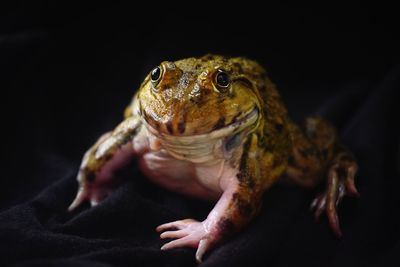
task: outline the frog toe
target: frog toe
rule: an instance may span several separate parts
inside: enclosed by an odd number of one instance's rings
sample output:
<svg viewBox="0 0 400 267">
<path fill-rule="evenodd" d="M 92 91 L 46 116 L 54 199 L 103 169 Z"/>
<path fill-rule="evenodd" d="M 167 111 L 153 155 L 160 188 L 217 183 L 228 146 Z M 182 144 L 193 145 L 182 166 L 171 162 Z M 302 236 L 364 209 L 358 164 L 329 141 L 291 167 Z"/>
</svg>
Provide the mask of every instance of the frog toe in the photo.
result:
<svg viewBox="0 0 400 267">
<path fill-rule="evenodd" d="M 353 164 L 347 167 L 347 175 L 345 181 L 345 186 L 347 193 L 348 194 L 354 196 L 359 197 L 360 195 L 355 185 L 354 178 L 358 168 L 357 164 Z"/>
<path fill-rule="evenodd" d="M 89 193 L 87 189 L 83 187 L 80 187 L 75 198 L 68 208 L 68 211 L 71 212 L 75 210 L 77 208 L 84 202 L 89 199 Z"/>
<path fill-rule="evenodd" d="M 109 196 L 111 192 L 108 190 L 98 187 L 100 188 L 93 188 L 89 189 L 89 188 L 85 186 L 81 186 L 79 189 L 77 194 L 75 198 L 68 208 L 68 211 L 71 212 L 75 210 L 85 202 L 89 200 L 91 207 L 97 206 L 99 203 Z"/>
<path fill-rule="evenodd" d="M 181 238 L 185 236 L 186 235 L 187 235 L 186 231 L 184 230 L 177 230 L 173 231 L 167 231 L 163 232 L 160 236 L 161 239 L 172 238 Z"/>
<path fill-rule="evenodd" d="M 186 219 L 184 220 L 179 220 L 172 222 L 166 223 L 158 226 L 156 229 L 157 232 L 162 232 L 166 230 L 173 229 L 182 229 L 186 228 L 190 225 L 195 223 L 199 223 L 198 221 L 191 219 Z"/>
<path fill-rule="evenodd" d="M 326 195 L 324 194 L 320 194 L 315 198 L 310 206 L 310 210 L 315 213 L 314 214 L 315 219 L 318 220 L 322 213 L 324 212 L 326 204 Z"/>
<path fill-rule="evenodd" d="M 161 247 L 161 250 L 165 250 L 169 249 L 187 247 L 197 247 L 198 243 L 198 239 L 197 241 L 193 236 L 189 235 L 187 235 L 185 236 L 171 241 L 165 244 Z"/>
</svg>

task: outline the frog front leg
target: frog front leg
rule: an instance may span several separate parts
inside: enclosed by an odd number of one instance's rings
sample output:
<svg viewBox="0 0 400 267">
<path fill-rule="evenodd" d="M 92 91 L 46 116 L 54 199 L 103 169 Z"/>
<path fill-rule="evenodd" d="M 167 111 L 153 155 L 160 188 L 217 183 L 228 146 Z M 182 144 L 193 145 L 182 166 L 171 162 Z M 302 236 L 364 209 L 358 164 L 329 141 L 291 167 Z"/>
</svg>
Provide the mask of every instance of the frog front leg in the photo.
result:
<svg viewBox="0 0 400 267">
<path fill-rule="evenodd" d="M 235 174 L 222 181 L 223 194 L 205 220 L 201 222 L 191 219 L 180 220 L 160 225 L 155 229 L 162 234 L 159 236 L 163 239 L 168 238 L 175 239 L 161 246 L 161 250 L 183 247 L 188 247 L 197 248 L 196 255 L 196 260 L 200 262 L 206 252 L 210 250 L 227 237 L 243 228 L 252 220 L 259 210 L 261 204 L 262 194 L 261 188 L 256 186 L 258 180 L 260 182 L 260 170 L 256 139 L 251 138 L 244 147 L 249 149 L 243 152 L 239 169 Z M 250 182 L 254 186 L 249 186 Z"/>
<path fill-rule="evenodd" d="M 72 211 L 86 201 L 90 201 L 92 206 L 97 204 L 109 195 L 116 186 L 117 180 L 114 175 L 115 170 L 119 169 L 128 162 L 136 154 L 140 153 L 144 146 L 142 145 L 133 145 L 136 143 L 143 143 L 146 141 L 141 139 L 140 133 L 141 125 L 140 119 L 135 116 L 127 118 L 116 127 L 114 131 L 104 134 L 85 154 L 82 161 L 77 178 L 79 184 L 79 188 L 76 197 L 67 210 Z"/>
<path fill-rule="evenodd" d="M 169 249 L 183 247 L 190 247 L 197 248 L 196 255 L 196 261 L 201 262 L 203 255 L 221 241 L 247 224 L 256 212 L 260 203 L 260 197 L 254 195 L 246 189 L 237 184 L 236 178 L 232 178 L 231 184 L 226 189 L 220 199 L 204 221 L 201 222 L 191 219 L 180 220 L 160 225 L 155 229 L 162 234 L 159 236 L 163 239 L 167 238 L 171 238 L 175 239 L 163 245 L 160 249 Z"/>
</svg>

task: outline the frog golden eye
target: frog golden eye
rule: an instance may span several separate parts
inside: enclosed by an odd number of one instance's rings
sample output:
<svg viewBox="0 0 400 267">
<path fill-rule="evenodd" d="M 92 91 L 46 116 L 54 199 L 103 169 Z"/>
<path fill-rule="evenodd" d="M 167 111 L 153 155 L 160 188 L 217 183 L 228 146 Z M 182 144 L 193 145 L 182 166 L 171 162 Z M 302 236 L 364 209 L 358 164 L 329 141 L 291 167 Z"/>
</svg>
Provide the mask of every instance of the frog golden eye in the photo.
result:
<svg viewBox="0 0 400 267">
<path fill-rule="evenodd" d="M 215 83 L 218 89 L 222 89 L 223 90 L 228 88 L 230 84 L 230 82 L 229 75 L 225 72 L 219 69 L 215 76 Z"/>
<path fill-rule="evenodd" d="M 163 72 L 161 67 L 159 66 L 156 67 L 152 70 L 150 75 L 152 83 L 155 85 L 157 85 L 160 80 L 162 76 L 162 72 Z"/>
</svg>

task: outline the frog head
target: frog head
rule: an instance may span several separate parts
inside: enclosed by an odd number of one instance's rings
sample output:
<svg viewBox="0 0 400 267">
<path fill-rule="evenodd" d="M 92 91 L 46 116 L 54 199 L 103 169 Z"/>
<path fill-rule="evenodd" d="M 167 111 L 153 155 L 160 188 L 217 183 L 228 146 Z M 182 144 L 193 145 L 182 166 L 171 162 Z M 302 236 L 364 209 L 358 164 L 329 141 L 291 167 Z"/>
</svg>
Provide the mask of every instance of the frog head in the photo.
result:
<svg viewBox="0 0 400 267">
<path fill-rule="evenodd" d="M 153 133 L 159 136 L 194 136 L 220 133 L 220 135 L 226 135 L 256 125 L 263 115 L 261 109 L 263 105 L 256 82 L 258 74 L 261 80 L 263 69 L 252 61 L 241 58 L 229 58 L 212 55 L 208 55 L 200 58 L 190 58 L 173 62 L 163 62 L 152 70 L 143 83 L 138 93 L 138 112 Z"/>
</svg>

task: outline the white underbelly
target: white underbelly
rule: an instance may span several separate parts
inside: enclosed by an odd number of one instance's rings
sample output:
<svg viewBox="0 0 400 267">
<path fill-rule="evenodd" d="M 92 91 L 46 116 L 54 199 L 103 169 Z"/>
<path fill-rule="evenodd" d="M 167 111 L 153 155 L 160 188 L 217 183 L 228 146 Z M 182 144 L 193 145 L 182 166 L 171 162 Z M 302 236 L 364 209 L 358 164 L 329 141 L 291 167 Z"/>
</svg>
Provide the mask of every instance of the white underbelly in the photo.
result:
<svg viewBox="0 0 400 267">
<path fill-rule="evenodd" d="M 194 176 L 194 171 L 193 164 L 180 160 L 175 159 L 165 152 L 163 151 L 150 152 L 146 153 L 142 156 L 140 164 L 141 169 L 149 178 L 154 179 L 182 180 L 186 180 Z"/>
<path fill-rule="evenodd" d="M 199 164 L 184 160 L 176 159 L 163 149 L 159 151 L 151 151 L 142 155 L 139 162 L 140 169 L 151 181 L 173 191 L 206 199 L 217 199 L 222 194 L 224 182 L 225 181 L 234 177 L 236 172 L 224 163 L 224 160 L 220 159 L 208 164 Z"/>
<path fill-rule="evenodd" d="M 135 148 L 145 147 L 139 159 L 139 166 L 142 172 L 153 182 L 173 191 L 197 197 L 208 199 L 218 199 L 224 190 L 227 183 L 230 179 L 236 179 L 236 175 L 237 171 L 229 166 L 224 157 L 221 140 L 217 138 L 207 138 L 207 136 L 196 138 L 182 137 L 178 138 L 168 137 L 168 140 L 159 138 L 155 136 L 144 127 L 139 144 L 134 144 Z"/>
</svg>

